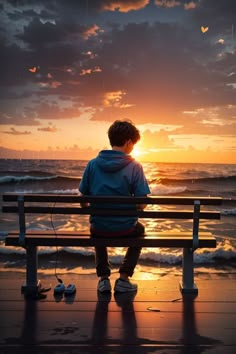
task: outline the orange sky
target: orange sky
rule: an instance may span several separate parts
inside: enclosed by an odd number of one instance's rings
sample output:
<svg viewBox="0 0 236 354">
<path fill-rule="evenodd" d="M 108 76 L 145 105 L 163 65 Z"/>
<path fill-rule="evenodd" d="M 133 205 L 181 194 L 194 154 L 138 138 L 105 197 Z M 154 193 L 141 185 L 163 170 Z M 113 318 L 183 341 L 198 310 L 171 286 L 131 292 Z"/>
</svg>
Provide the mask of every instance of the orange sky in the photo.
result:
<svg viewBox="0 0 236 354">
<path fill-rule="evenodd" d="M 16 7 L 6 0 L 0 15 L 2 26 L 0 30 L 3 40 L 1 44 L 0 73 L 1 77 L 0 88 L 0 158 L 91 159 L 100 149 L 109 148 L 107 133 L 109 125 L 116 119 L 131 119 L 140 130 L 143 139 L 137 144 L 135 156 L 141 161 L 236 163 L 236 60 L 235 19 L 236 3 L 230 0 L 215 2 L 211 0 L 176 1 L 154 0 L 127 1 L 121 0 L 110 1 L 108 6 L 106 0 L 69 2 L 55 1 L 54 6 L 41 0 L 36 3 L 18 2 Z"/>
</svg>

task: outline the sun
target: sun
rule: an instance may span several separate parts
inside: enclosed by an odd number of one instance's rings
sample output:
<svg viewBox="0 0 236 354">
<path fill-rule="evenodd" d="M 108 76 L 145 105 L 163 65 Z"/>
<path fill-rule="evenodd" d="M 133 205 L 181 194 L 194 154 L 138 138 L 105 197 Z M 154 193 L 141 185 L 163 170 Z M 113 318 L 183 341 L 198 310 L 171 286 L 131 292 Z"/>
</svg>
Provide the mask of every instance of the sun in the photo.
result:
<svg viewBox="0 0 236 354">
<path fill-rule="evenodd" d="M 134 148 L 132 152 L 132 156 L 135 157 L 139 157 L 141 154 L 141 152 L 139 148 L 135 147 Z"/>
</svg>

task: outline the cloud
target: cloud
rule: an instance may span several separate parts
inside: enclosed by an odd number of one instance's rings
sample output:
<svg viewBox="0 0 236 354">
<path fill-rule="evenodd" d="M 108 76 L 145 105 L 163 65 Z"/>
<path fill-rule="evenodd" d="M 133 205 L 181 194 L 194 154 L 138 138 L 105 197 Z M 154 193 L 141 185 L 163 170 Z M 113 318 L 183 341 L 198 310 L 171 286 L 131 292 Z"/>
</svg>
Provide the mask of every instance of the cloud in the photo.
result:
<svg viewBox="0 0 236 354">
<path fill-rule="evenodd" d="M 125 101 L 134 105 L 127 115 L 133 116 L 136 121 L 140 123 L 148 120 L 152 123 L 159 119 L 159 123 L 164 123 L 166 119 L 170 123 L 180 118 L 179 114 L 183 108 L 194 109 L 204 106 L 212 106 L 214 101 L 219 105 L 229 104 L 233 102 L 234 90 L 229 88 L 225 90 L 225 80 L 229 80 L 224 72 L 230 66 L 226 64 L 226 56 L 229 62 L 229 54 L 214 62 L 217 53 L 220 49 L 210 45 L 207 40 L 201 45 L 204 50 L 199 51 L 199 33 L 186 30 L 176 24 L 164 24 L 158 23 L 151 25 L 143 23 L 141 24 L 130 24 L 112 32 L 110 42 L 103 45 L 98 56 L 104 67 L 103 72 L 99 79 L 103 84 L 99 93 L 105 88 L 109 92 L 109 88 L 113 88 L 114 92 L 125 90 L 126 94 Z M 101 101 L 102 115 L 100 109 L 95 113 L 93 119 L 98 120 L 117 115 L 117 111 L 112 115 L 111 109 L 102 106 Z M 92 97 L 97 96 L 94 91 Z M 87 104 L 93 104 L 89 100 Z M 124 111 L 119 113 L 124 115 Z"/>
<path fill-rule="evenodd" d="M 46 149 L 37 151 L 33 150 L 25 149 L 18 149 L 18 150 L 6 148 L 0 145 L 0 156 L 4 156 L 4 158 L 18 158 L 33 159 L 37 158 L 46 159 L 58 159 L 62 160 L 65 159 L 84 160 L 88 160 L 92 158 L 98 154 L 99 150 L 91 147 L 85 148 L 81 148 L 77 146 L 73 145 L 72 146 L 68 146 L 61 148 L 55 148 L 49 147 Z"/>
<path fill-rule="evenodd" d="M 3 131 L 4 134 L 15 135 L 29 135 L 32 133 L 29 131 L 20 131 L 16 130 L 13 126 L 9 131 Z"/>
<path fill-rule="evenodd" d="M 126 13 L 130 11 L 139 10 L 143 8 L 148 5 L 149 1 L 149 0 L 104 0 L 99 2 L 102 10 L 105 11 L 109 10 L 110 11 L 116 11 L 124 12 Z"/>
<path fill-rule="evenodd" d="M 65 30 L 58 26 L 49 22 L 43 23 L 42 23 L 38 17 L 34 17 L 30 23 L 28 25 L 24 26 L 24 30 L 22 34 L 18 34 L 17 37 L 27 43 L 32 47 L 36 47 L 39 45 L 43 45 L 47 43 L 53 43 L 64 40 L 65 34 Z"/>
<path fill-rule="evenodd" d="M 89 75 L 93 73 L 102 72 L 102 69 L 99 67 L 94 67 L 96 68 L 88 69 L 82 69 L 81 74 L 80 72 L 80 76 L 87 75 Z"/>
<path fill-rule="evenodd" d="M 158 1 L 158 8 L 152 1 L 110 1 L 106 0 L 72 1 L 68 7 L 68 1 L 43 2 L 34 0 L 30 2 L 23 2 L 17 7 L 5 7 L 5 16 L 1 31 L 0 42 L 2 55 L 0 61 L 0 87 L 3 94 L 1 104 L 1 124 L 32 125 L 42 125 L 42 120 L 71 119 L 81 116 L 81 110 L 86 109 L 90 111 L 93 120 L 106 121 L 128 117 L 138 123 L 178 124 L 188 129 L 188 117 L 181 112 L 186 111 L 194 111 L 216 106 L 224 107 L 235 102 L 235 90 L 236 54 L 231 45 L 233 17 L 236 2 L 227 0 L 218 2 L 210 0 L 194 1 Z M 210 130 L 213 124 L 203 124 L 208 118 L 207 114 L 200 120 L 199 115 L 192 120 L 200 131 Z M 178 11 L 184 12 L 185 24 L 170 17 Z M 233 115 L 231 110 L 222 129 L 228 131 Z M 209 25 L 207 36 L 203 36 L 199 29 L 201 25 Z M 36 74 L 29 73 L 28 67 L 40 67 Z M 159 15 L 165 12 L 165 21 L 158 21 Z M 154 21 L 149 21 L 150 12 L 153 12 Z M 216 43 L 221 38 L 225 43 Z M 6 3 L 15 5 L 13 0 Z M 140 14 L 148 16 L 143 18 Z"/>
<path fill-rule="evenodd" d="M 162 7 L 171 8 L 178 6 L 182 5 L 181 4 L 181 2 L 176 0 L 155 0 L 155 4 L 158 6 Z"/>
<path fill-rule="evenodd" d="M 41 125 L 41 120 L 52 120 L 69 119 L 78 118 L 81 114 L 81 113 L 77 106 L 67 106 L 61 107 L 59 104 L 40 101 L 40 103 L 31 103 L 31 106 L 24 101 L 22 103 L 22 107 L 19 107 L 16 111 L 15 107 L 8 106 L 4 110 L 8 112 L 0 114 L 0 125 L 10 125 L 15 124 L 13 125 L 32 126 L 37 126 Z"/>
<path fill-rule="evenodd" d="M 188 118 L 185 123 L 182 127 L 177 127 L 173 134 L 189 134 L 208 135 L 206 136 L 215 135 L 227 137 L 236 137 L 236 125 L 235 121 L 236 113 L 236 106 L 228 105 L 228 106 L 203 108 L 195 110 L 196 111 L 183 112 L 183 115 L 188 116 Z"/>
<path fill-rule="evenodd" d="M 45 132 L 54 133 L 58 132 L 58 130 L 55 126 L 51 126 L 51 125 L 47 127 L 38 128 L 37 130 L 40 131 Z"/>
<path fill-rule="evenodd" d="M 36 116 L 40 119 L 42 120 L 47 119 L 55 120 L 64 119 L 69 119 L 76 118 L 80 116 L 80 112 L 77 107 L 61 107 L 55 103 L 49 103 L 45 102 L 34 107 Z"/>
<path fill-rule="evenodd" d="M 170 149 L 177 148 L 176 143 L 175 145 L 174 140 L 169 137 L 170 133 L 162 129 L 158 131 L 153 132 L 149 130 L 145 130 L 142 134 L 142 138 L 143 146 L 148 149 Z"/>
<path fill-rule="evenodd" d="M 62 85 L 62 82 L 60 82 L 55 80 L 51 80 L 53 81 L 43 82 L 45 81 L 40 81 L 39 84 L 42 88 L 51 88 L 56 89 Z"/>
<path fill-rule="evenodd" d="M 105 93 L 104 102 L 104 106 L 107 107 L 120 107 L 121 104 L 120 103 L 122 99 L 123 96 L 126 95 L 126 92 L 119 90 L 120 91 L 108 92 Z"/>
<path fill-rule="evenodd" d="M 188 2 L 190 3 L 185 3 L 184 5 L 184 9 L 187 10 L 191 10 L 196 8 L 197 7 L 197 3 L 193 1 Z"/>
<path fill-rule="evenodd" d="M 221 38 L 217 40 L 217 43 L 219 43 L 223 45 L 225 42 L 225 40 Z"/>
<path fill-rule="evenodd" d="M 83 36 L 86 40 L 90 38 L 92 36 L 97 36 L 99 32 L 103 32 L 103 30 L 99 28 L 100 27 L 95 24 L 90 27 L 84 30 L 83 35 Z"/>
<path fill-rule="evenodd" d="M 10 106 L 9 108 L 9 106 L 3 110 L 5 110 L 5 112 L 0 112 L 0 125 L 7 125 L 28 126 L 36 126 L 40 125 L 40 124 L 39 120 L 35 117 L 34 112 L 29 107 L 24 109 L 24 107 L 21 111 L 18 109 L 14 109 L 14 107 Z"/>
</svg>

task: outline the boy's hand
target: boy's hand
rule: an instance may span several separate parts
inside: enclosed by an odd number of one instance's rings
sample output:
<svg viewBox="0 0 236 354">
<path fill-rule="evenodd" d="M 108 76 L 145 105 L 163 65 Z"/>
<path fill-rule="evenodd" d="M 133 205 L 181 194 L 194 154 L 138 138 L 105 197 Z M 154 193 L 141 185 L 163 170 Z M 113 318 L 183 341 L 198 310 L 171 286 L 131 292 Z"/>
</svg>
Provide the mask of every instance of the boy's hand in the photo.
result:
<svg viewBox="0 0 236 354">
<path fill-rule="evenodd" d="M 146 208 L 147 204 L 137 204 L 136 206 L 137 210 L 144 210 Z"/>
<path fill-rule="evenodd" d="M 87 207 L 91 206 L 90 205 L 90 203 L 80 203 L 80 205 L 82 208 Z M 80 196 L 83 196 L 83 194 L 79 193 Z"/>
</svg>

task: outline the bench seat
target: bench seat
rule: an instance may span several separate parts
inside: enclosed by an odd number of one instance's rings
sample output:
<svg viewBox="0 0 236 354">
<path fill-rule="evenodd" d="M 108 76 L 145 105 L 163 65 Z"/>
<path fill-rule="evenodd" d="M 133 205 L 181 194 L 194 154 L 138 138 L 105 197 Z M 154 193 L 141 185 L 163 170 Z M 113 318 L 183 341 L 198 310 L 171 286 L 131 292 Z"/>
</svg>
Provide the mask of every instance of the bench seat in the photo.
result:
<svg viewBox="0 0 236 354">
<path fill-rule="evenodd" d="M 26 232 L 25 237 L 25 246 L 31 245 L 38 246 L 84 246 L 82 247 L 95 246 L 102 245 L 110 247 L 126 247 L 130 246 L 145 247 L 150 247 L 154 248 L 156 247 L 179 248 L 191 248 L 193 244 L 193 236 L 191 232 L 182 232 L 178 233 L 170 232 L 147 232 L 144 237 L 135 238 L 119 237 L 108 238 L 104 237 L 95 238 L 91 237 L 89 233 L 74 232 L 66 231 L 56 231 L 56 236 L 53 231 L 49 230 L 44 231 L 34 231 Z M 216 238 L 209 232 L 200 232 L 198 236 L 198 248 L 216 248 Z M 19 231 L 14 231 L 9 233 L 4 243 L 8 246 L 19 246 Z"/>
</svg>

